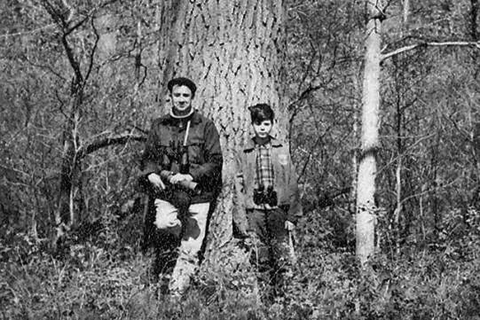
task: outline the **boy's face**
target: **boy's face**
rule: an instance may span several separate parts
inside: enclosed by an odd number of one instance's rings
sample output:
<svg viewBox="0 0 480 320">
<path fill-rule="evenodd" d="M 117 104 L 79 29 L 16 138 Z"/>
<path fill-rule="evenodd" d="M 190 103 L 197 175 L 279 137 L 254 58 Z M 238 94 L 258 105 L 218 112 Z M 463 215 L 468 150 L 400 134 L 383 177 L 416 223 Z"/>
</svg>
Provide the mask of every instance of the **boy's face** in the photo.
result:
<svg viewBox="0 0 480 320">
<path fill-rule="evenodd" d="M 188 109 L 191 105 L 192 99 L 192 93 L 190 89 L 186 86 L 182 86 L 176 85 L 172 88 L 171 97 L 173 107 L 179 111 L 184 111 Z"/>
<path fill-rule="evenodd" d="M 254 130 L 256 136 L 260 138 L 265 138 L 269 136 L 273 126 L 273 124 L 271 120 L 265 120 L 261 121 L 257 121 L 253 122 L 253 126 Z"/>
</svg>

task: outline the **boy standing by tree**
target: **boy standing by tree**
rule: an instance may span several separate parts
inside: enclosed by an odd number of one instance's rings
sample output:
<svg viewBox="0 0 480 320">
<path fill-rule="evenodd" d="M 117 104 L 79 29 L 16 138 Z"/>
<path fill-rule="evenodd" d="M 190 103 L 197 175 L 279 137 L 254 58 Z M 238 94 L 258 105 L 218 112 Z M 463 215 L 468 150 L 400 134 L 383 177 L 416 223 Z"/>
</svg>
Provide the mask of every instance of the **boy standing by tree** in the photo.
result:
<svg viewBox="0 0 480 320">
<path fill-rule="evenodd" d="M 258 104 L 249 108 L 251 115 L 251 120 L 255 135 L 239 153 L 237 157 L 237 173 L 235 185 L 236 191 L 237 209 L 241 216 L 245 215 L 248 226 L 240 227 L 238 231 L 252 240 L 253 246 L 252 262 L 259 272 L 259 281 L 265 284 L 271 283 L 274 296 L 278 295 L 282 289 L 282 275 L 288 268 L 292 261 L 291 251 L 290 233 L 294 228 L 297 221 L 302 215 L 302 209 L 299 197 L 299 192 L 295 170 L 291 160 L 288 147 L 270 135 L 274 120 L 274 112 L 268 104 Z"/>
</svg>

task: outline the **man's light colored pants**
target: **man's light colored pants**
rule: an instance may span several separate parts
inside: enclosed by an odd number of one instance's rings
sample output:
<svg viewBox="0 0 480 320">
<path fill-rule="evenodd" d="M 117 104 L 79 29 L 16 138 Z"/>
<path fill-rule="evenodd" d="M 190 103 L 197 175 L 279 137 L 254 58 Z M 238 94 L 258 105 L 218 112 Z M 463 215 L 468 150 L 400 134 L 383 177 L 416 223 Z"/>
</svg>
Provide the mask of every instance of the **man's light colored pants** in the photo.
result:
<svg viewBox="0 0 480 320">
<path fill-rule="evenodd" d="M 198 255 L 205 237 L 207 223 L 207 219 L 210 203 L 201 203 L 189 205 L 189 218 L 185 221 L 186 225 L 182 226 L 182 222 L 178 218 L 178 209 L 169 202 L 159 199 L 155 200 L 156 215 L 154 224 L 157 228 L 165 230 L 177 235 L 179 235 L 183 227 L 184 231 L 181 241 L 178 258 L 172 274 L 171 280 L 169 284 L 169 289 L 172 295 L 181 295 L 188 288 L 191 278 L 198 267 Z"/>
</svg>

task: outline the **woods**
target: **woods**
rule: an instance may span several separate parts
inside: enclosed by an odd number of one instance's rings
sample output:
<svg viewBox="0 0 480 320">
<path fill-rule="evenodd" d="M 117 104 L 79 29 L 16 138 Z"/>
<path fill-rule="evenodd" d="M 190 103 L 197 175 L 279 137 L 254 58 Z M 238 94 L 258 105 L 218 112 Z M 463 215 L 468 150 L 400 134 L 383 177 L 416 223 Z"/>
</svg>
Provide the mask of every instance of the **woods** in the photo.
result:
<svg viewBox="0 0 480 320">
<path fill-rule="evenodd" d="M 225 1 L 157 1 L 8 0 L 0 13 L 0 66 L 0 158 L 0 274 L 0 313 L 4 319 L 51 317 L 61 319 L 105 318 L 146 319 L 251 319 L 421 319 L 425 318 L 474 319 L 479 310 L 479 158 L 479 5 L 477 0 L 445 1 L 275 1 L 271 0 Z M 139 252 L 143 223 L 143 196 L 137 187 L 138 164 L 151 120 L 168 111 L 166 84 L 173 76 L 188 76 L 198 84 L 194 106 L 216 122 L 224 154 L 223 189 L 211 220 L 202 267 L 187 298 L 179 305 L 167 303 L 146 280 L 150 257 Z M 251 298 L 252 272 L 242 242 L 234 237 L 233 153 L 251 135 L 247 107 L 260 101 L 274 105 L 278 119 L 276 135 L 289 145 L 299 176 L 305 216 L 296 227 L 297 266 L 285 296 L 273 305 L 264 305 Z"/>
</svg>

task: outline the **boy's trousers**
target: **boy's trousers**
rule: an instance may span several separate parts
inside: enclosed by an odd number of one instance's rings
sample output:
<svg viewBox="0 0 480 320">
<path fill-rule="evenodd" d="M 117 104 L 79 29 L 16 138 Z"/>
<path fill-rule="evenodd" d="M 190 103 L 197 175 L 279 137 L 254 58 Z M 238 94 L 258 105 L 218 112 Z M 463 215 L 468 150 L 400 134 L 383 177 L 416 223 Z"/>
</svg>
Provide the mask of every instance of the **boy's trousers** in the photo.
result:
<svg viewBox="0 0 480 320">
<path fill-rule="evenodd" d="M 289 250 L 288 231 L 285 227 L 285 223 L 287 219 L 286 211 L 281 208 L 275 208 L 277 209 L 265 210 L 252 209 L 247 211 L 247 216 L 249 228 L 249 232 L 253 238 L 253 253 L 251 259 L 252 264 L 256 266 L 259 273 L 259 279 L 273 285 L 275 291 L 282 290 L 283 285 L 283 274 L 290 270 L 291 264 Z"/>
</svg>

